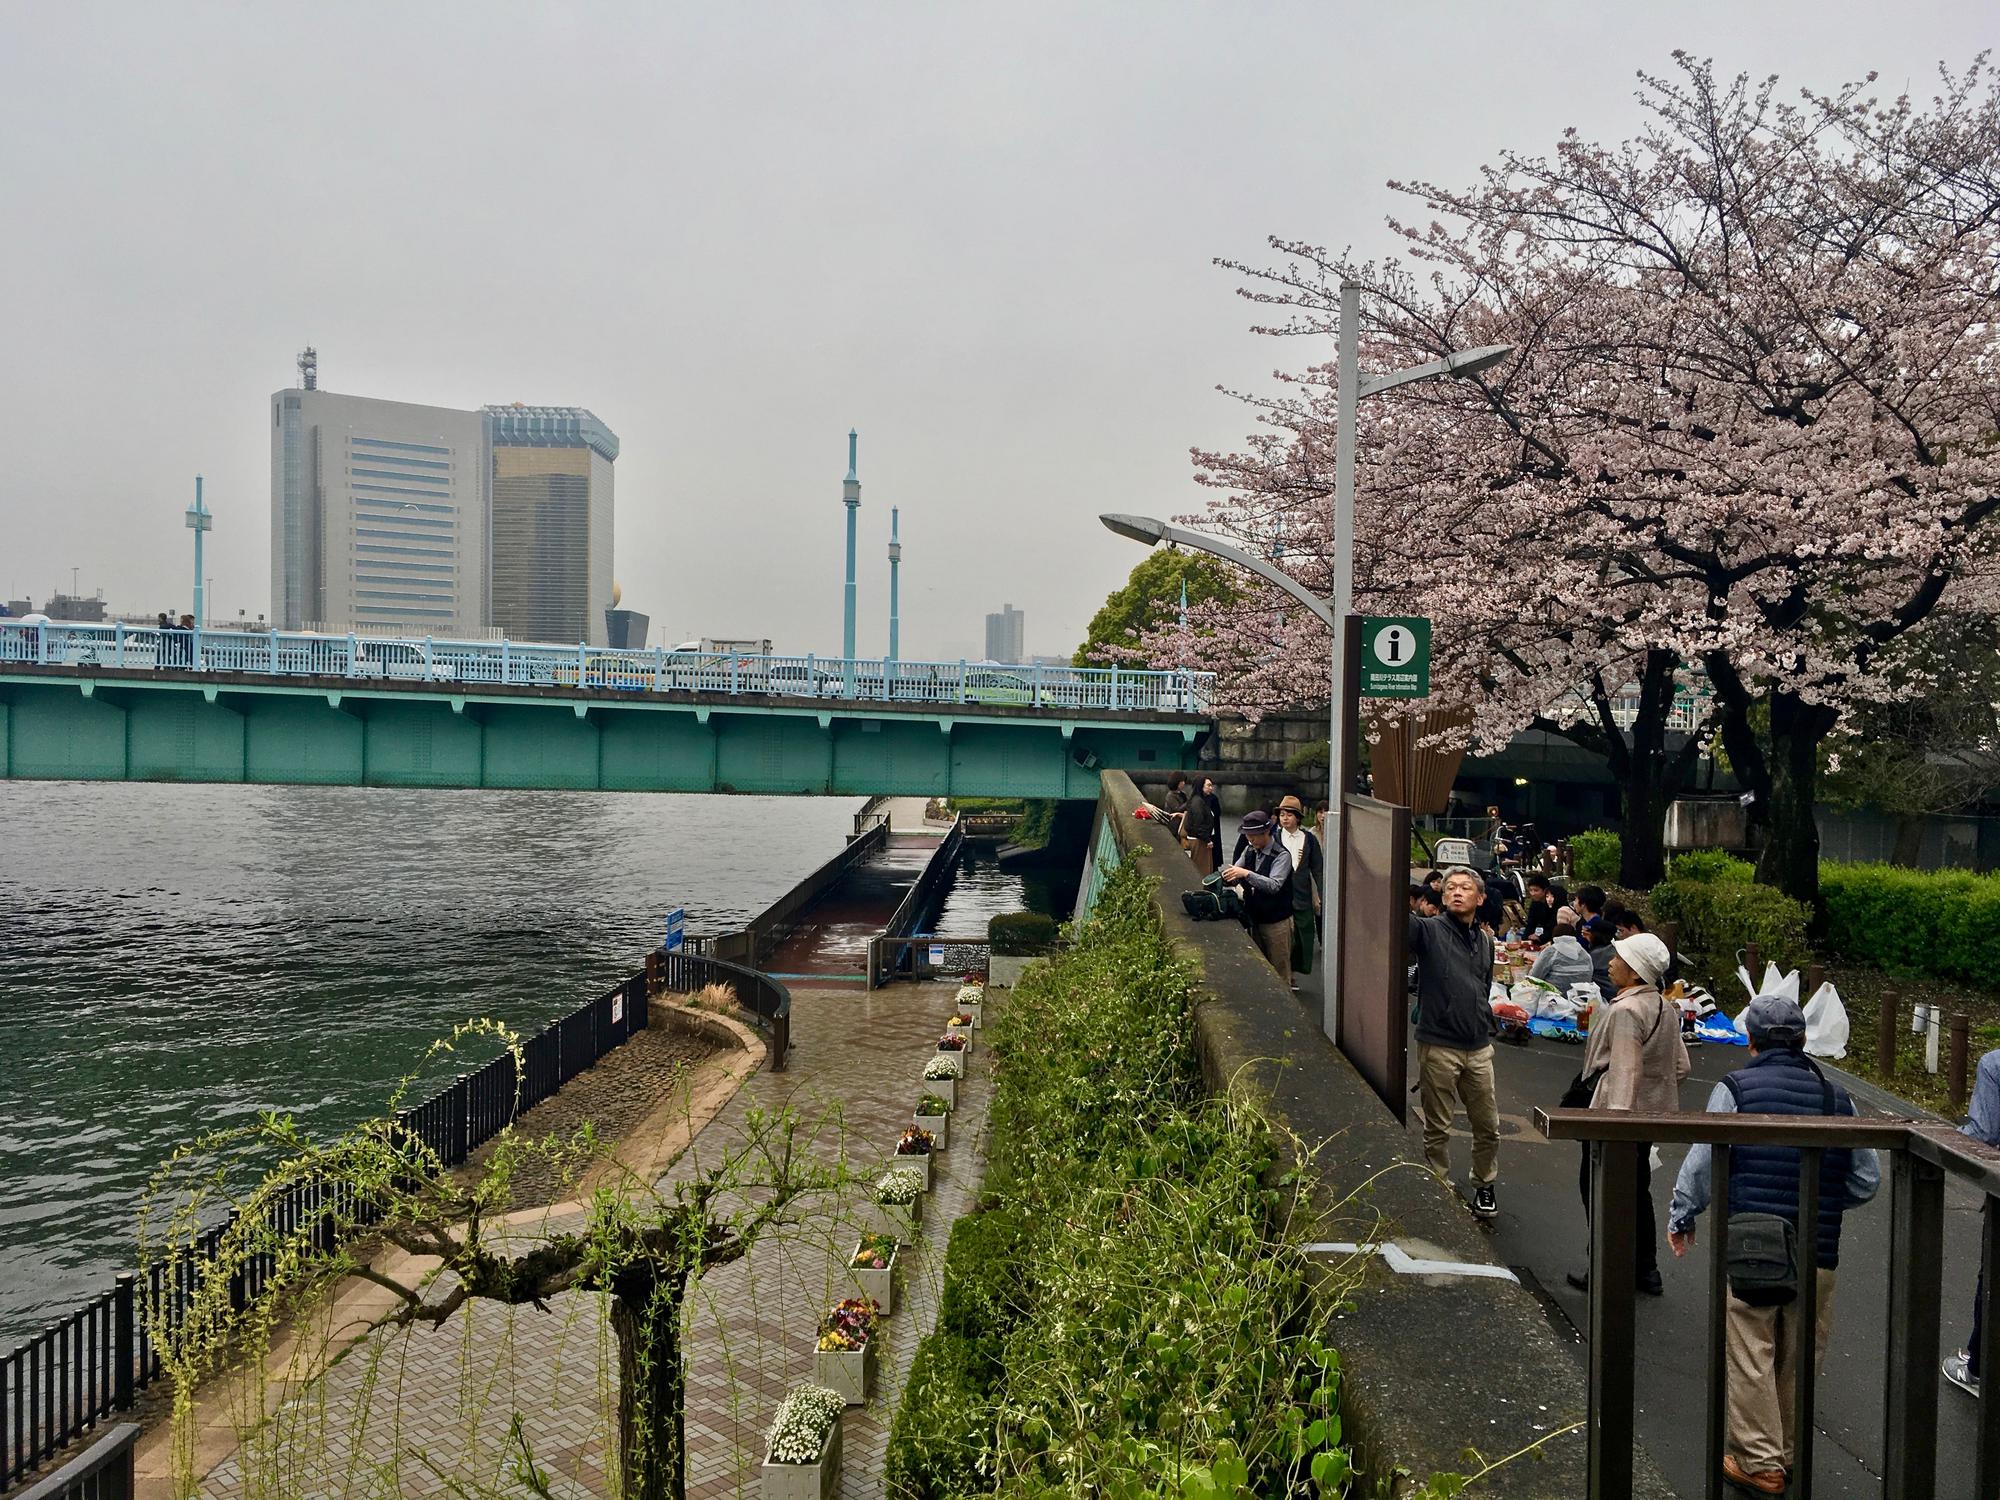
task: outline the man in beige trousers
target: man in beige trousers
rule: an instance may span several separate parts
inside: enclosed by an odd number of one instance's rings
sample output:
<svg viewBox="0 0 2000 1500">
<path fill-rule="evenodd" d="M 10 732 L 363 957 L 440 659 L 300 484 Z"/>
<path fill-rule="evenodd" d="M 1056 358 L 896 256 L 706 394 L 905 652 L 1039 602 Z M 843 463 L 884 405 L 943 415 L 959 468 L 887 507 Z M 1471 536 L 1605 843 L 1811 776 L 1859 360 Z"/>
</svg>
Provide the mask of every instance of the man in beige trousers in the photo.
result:
<svg viewBox="0 0 2000 1500">
<path fill-rule="evenodd" d="M 1492 935 L 1478 925 L 1477 914 L 1486 889 L 1476 873 L 1462 866 L 1446 871 L 1442 888 L 1443 914 L 1431 917 L 1408 915 L 1408 949 L 1418 971 L 1416 1026 L 1426 1158 L 1438 1175 L 1449 1177 L 1448 1133 L 1456 1108 L 1462 1103 L 1473 1138 L 1471 1179 L 1473 1212 L 1489 1219 L 1497 1214 L 1498 1111 L 1493 1067 L 1495 1026 L 1489 1000 L 1495 948 Z"/>
</svg>

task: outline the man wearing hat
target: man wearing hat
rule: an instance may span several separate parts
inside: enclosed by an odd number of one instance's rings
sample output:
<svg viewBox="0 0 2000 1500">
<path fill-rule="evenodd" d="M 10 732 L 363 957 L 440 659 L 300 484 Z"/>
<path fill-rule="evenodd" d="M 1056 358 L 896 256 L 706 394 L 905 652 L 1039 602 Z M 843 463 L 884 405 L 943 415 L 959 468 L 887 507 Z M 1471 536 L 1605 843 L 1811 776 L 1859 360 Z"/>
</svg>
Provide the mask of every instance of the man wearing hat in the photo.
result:
<svg viewBox="0 0 2000 1500">
<path fill-rule="evenodd" d="M 1608 967 L 1615 1000 L 1594 1010 L 1590 1019 L 1581 1079 L 1590 1092 L 1589 1108 L 1653 1115 L 1679 1111 L 1678 1086 L 1691 1069 L 1676 1008 L 1661 995 L 1659 984 L 1672 958 L 1663 941 L 1651 934 L 1641 933 L 1617 939 Z M 1657 1257 L 1657 1234 L 1651 1190 L 1650 1143 L 1646 1143 L 1639 1154 L 1636 1226 L 1637 1250 L 1636 1289 L 1654 1297 L 1664 1293 Z M 1579 1186 L 1587 1213 L 1591 1204 L 1592 1148 L 1585 1142 Z M 1587 1276 L 1571 1273 L 1570 1285 L 1587 1289 Z"/>
<path fill-rule="evenodd" d="M 1802 1343 L 1796 1304 L 1752 1305 L 1730 1293 L 1727 1309 L 1727 1431 L 1722 1471 L 1730 1482 L 1755 1494 L 1783 1495 L 1795 1449 L 1794 1374 Z M 1749 1040 L 1750 1061 L 1716 1085 L 1706 1107 L 1713 1113 L 1854 1116 L 1852 1099 L 1804 1053 L 1806 1018 L 1796 1001 L 1766 994 L 1753 1000 L 1739 1021 Z M 1875 1150 L 1826 1149 L 1822 1155 L 1819 1222 L 1810 1229 L 1816 1280 L 1814 1359 L 1823 1361 L 1830 1330 L 1843 1212 L 1872 1200 L 1880 1185 L 1880 1166 Z M 1790 1146 L 1738 1145 L 1731 1147 L 1728 1212 L 1773 1214 L 1797 1226 L 1801 1151 Z M 1711 1191 L 1711 1148 L 1700 1143 L 1691 1148 L 1677 1179 L 1669 1220 L 1669 1242 L 1677 1258 L 1693 1246 L 1695 1217 L 1708 1205 Z"/>
<path fill-rule="evenodd" d="M 1304 827 L 1304 805 L 1296 795 L 1286 795 L 1276 807 L 1277 837 L 1290 857 L 1294 872 L 1293 880 L 1291 970 L 1296 974 L 1310 974 L 1314 967 L 1319 912 L 1325 877 L 1323 850 L 1318 835 Z"/>
<path fill-rule="evenodd" d="M 1278 837 L 1275 822 L 1263 811 L 1253 811 L 1244 815 L 1239 829 L 1245 842 L 1236 862 L 1219 871 L 1223 881 L 1238 888 L 1255 942 L 1287 987 L 1290 983 L 1293 912 L 1293 868 L 1290 855 Z"/>
</svg>

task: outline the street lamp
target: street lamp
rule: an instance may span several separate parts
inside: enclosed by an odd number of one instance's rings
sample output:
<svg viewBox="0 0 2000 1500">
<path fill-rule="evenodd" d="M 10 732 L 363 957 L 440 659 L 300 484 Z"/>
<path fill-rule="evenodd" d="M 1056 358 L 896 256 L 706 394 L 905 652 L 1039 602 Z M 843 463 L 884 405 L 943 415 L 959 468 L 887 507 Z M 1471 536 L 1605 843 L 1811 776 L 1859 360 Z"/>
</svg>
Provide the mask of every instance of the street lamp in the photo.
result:
<svg viewBox="0 0 2000 1500">
<path fill-rule="evenodd" d="M 1328 628 L 1332 640 L 1328 796 L 1330 826 L 1321 830 L 1327 869 L 1325 891 L 1326 940 L 1323 957 L 1323 1030 L 1337 1040 L 1339 1015 L 1336 982 L 1343 871 L 1343 794 L 1349 778 L 1341 720 L 1348 689 L 1341 623 L 1353 611 L 1353 543 L 1356 442 L 1355 407 L 1360 399 L 1418 380 L 1443 376 L 1466 378 L 1494 366 L 1512 353 L 1512 345 L 1494 345 L 1454 352 L 1424 365 L 1363 379 L 1358 370 L 1359 284 L 1346 280 L 1340 285 L 1341 311 L 1338 340 L 1337 431 L 1335 491 L 1335 586 L 1332 601 L 1321 599 L 1269 561 L 1202 534 L 1144 517 L 1109 513 L 1099 518 L 1111 532 L 1151 547 L 1164 542 L 1218 557 L 1261 577 L 1300 602 Z"/>
<path fill-rule="evenodd" d="M 204 506 L 202 495 L 203 477 L 196 475 L 195 502 L 184 513 L 186 528 L 194 531 L 194 560 L 193 617 L 199 630 L 205 623 L 204 575 L 203 570 L 203 541 L 205 533 L 212 529 L 213 515 Z"/>
</svg>

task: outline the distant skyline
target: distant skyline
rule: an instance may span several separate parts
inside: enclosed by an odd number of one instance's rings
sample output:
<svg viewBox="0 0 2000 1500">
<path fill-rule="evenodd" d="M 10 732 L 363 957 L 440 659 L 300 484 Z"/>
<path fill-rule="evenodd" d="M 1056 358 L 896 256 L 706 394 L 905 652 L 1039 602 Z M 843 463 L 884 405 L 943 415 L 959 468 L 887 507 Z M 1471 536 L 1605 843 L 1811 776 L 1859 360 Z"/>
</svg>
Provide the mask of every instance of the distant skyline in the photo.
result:
<svg viewBox="0 0 2000 1500">
<path fill-rule="evenodd" d="M 887 649 L 889 509 L 901 510 L 901 653 L 907 660 L 982 655 L 978 592 L 1033 614 L 1031 653 L 1063 654 L 1141 555 L 1095 524 L 1104 509 L 1168 515 L 1201 508 L 1188 449 L 1238 445 L 1255 416 L 1216 387 L 1254 392 L 1332 350 L 1252 335 L 1257 313 L 1212 258 L 1264 259 L 1267 234 L 1389 252 L 1386 214 L 1422 221 L 1422 204 L 1387 191 L 1389 178 L 1467 184 L 1504 151 L 1549 152 L 1565 128 L 1615 141 L 1638 126 L 1634 72 L 1667 73 L 1675 47 L 1781 82 L 1781 97 L 1880 71 L 1879 92 L 1930 94 L 1940 59 L 1958 68 L 2000 36 L 1991 6 L 1967 3 L 1535 4 L 1480 8 L 1433 0 L 1367 10 L 1313 3 L 963 6 L 354 4 L 300 11 L 199 3 L 12 6 L 0 12 L 0 284 L 6 312 L 0 381 L 10 460 L 0 483 L 0 593 L 102 590 L 120 611 L 190 608 L 192 561 L 181 516 L 205 474 L 214 614 L 270 612 L 269 393 L 291 382 L 299 349 L 317 346 L 324 389 L 469 410 L 491 401 L 585 405 L 619 433 L 615 575 L 656 636 L 772 637 L 781 650 L 838 650 L 846 431 L 860 429 L 860 651 Z"/>
</svg>

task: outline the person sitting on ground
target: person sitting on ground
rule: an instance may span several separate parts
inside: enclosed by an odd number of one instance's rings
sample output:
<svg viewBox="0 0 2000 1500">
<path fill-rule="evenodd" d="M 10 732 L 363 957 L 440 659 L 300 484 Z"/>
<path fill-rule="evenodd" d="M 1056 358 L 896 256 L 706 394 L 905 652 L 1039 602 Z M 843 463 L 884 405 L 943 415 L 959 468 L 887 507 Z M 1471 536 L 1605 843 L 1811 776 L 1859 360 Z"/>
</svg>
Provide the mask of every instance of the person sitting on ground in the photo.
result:
<svg viewBox="0 0 2000 1500">
<path fill-rule="evenodd" d="M 1594 919 L 1587 918 L 1579 927 L 1579 936 L 1590 948 L 1594 979 L 1602 995 L 1608 999 L 1616 993 L 1609 974 L 1609 965 L 1614 952 L 1617 916 L 1625 909 L 1614 905 L 1602 909 Z"/>
<path fill-rule="evenodd" d="M 1726 1308 L 1727 1416 L 1723 1476 L 1752 1494 L 1784 1495 L 1795 1450 L 1797 1423 L 1792 1397 L 1794 1369 L 1807 1344 L 1796 1303 L 1750 1304 L 1730 1293 Z M 1804 1053 L 1806 1021 L 1796 1001 L 1765 994 L 1754 999 L 1740 1018 L 1749 1042 L 1750 1061 L 1715 1085 L 1707 1104 L 1708 1112 L 1855 1117 L 1853 1100 Z M 1871 1201 L 1880 1187 L 1880 1163 L 1873 1149 L 1829 1147 L 1822 1153 L 1819 1222 L 1800 1233 L 1801 1244 L 1812 1244 L 1817 1269 L 1812 1358 L 1823 1365 L 1830 1329 L 1844 1211 Z M 1744 1213 L 1775 1215 L 1797 1226 L 1802 1153 L 1797 1147 L 1738 1144 L 1730 1146 L 1727 1210 L 1732 1220 Z M 1712 1193 L 1710 1145 L 1692 1145 L 1677 1176 L 1669 1218 L 1669 1244 L 1678 1258 L 1693 1246 L 1695 1217 L 1707 1207 Z"/>
<path fill-rule="evenodd" d="M 1553 886 L 1548 876 L 1538 872 L 1526 877 L 1525 883 L 1528 900 L 1525 910 L 1524 933 L 1528 940 L 1539 945 L 1548 943 L 1555 934 L 1555 912 L 1557 903 Z"/>
<path fill-rule="evenodd" d="M 1529 971 L 1529 978 L 1549 982 L 1560 994 L 1567 995 L 1573 985 L 1592 982 L 1594 977 L 1591 955 L 1578 940 L 1574 912 L 1568 908 L 1562 908 L 1568 919 L 1557 916 L 1554 939 L 1536 957 Z"/>
</svg>

